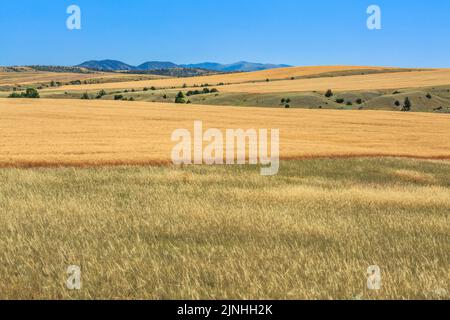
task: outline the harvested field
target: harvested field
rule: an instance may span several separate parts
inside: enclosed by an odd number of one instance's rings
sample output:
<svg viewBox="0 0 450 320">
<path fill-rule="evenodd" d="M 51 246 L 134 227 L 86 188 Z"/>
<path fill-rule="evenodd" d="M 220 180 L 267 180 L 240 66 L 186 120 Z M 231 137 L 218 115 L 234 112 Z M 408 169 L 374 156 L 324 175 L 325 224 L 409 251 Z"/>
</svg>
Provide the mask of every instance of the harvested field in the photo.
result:
<svg viewBox="0 0 450 320">
<path fill-rule="evenodd" d="M 111 89 L 124 89 L 148 87 L 152 86 L 165 88 L 180 87 L 185 84 L 190 87 L 195 85 L 199 86 L 204 84 L 215 85 L 222 83 L 227 84 L 257 81 L 264 81 L 267 79 L 285 79 L 308 76 L 340 71 L 375 70 L 379 71 L 392 69 L 393 68 L 358 66 L 318 66 L 316 67 L 297 67 L 274 69 L 255 72 L 237 73 L 185 78 L 176 78 L 125 83 L 110 83 L 106 85 L 95 84 L 78 86 L 65 86 L 58 89 L 61 90 L 88 90 Z"/>
<path fill-rule="evenodd" d="M 265 83 L 248 83 L 225 86 L 221 88 L 222 92 L 268 93 L 293 92 L 316 91 L 325 91 L 329 89 L 336 91 L 371 90 L 414 88 L 450 85 L 450 69 L 439 69 L 431 71 L 419 71 L 375 74 L 359 75 L 339 77 L 325 77 L 319 78 L 277 81 Z"/>
</svg>

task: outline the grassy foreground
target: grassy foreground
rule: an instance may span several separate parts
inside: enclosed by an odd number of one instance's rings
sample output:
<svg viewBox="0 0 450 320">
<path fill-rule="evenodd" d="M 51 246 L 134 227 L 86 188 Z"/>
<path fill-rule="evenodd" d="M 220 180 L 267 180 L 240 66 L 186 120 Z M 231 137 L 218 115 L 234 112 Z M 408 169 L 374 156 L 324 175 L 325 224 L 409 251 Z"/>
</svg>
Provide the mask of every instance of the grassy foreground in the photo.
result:
<svg viewBox="0 0 450 320">
<path fill-rule="evenodd" d="M 351 299 L 355 297 L 366 299 L 450 298 L 450 166 L 449 162 L 384 159 L 325 160 L 283 161 L 278 177 L 260 177 L 257 168 L 249 166 L 172 168 L 168 167 L 129 167 L 78 169 L 0 169 L 0 299 L 35 299 L 110 298 L 171 299 L 224 298 Z M 376 264 L 382 269 L 383 289 L 377 293 L 366 291 L 367 266 Z M 65 288 L 67 266 L 81 265 L 83 286 L 80 291 L 70 291 Z"/>
</svg>

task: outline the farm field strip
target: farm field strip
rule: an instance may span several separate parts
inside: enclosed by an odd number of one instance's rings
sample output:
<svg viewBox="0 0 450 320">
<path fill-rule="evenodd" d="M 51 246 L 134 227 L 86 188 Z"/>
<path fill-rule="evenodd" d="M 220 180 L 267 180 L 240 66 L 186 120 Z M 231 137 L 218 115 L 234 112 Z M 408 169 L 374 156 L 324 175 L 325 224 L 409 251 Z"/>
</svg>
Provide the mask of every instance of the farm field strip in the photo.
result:
<svg viewBox="0 0 450 320">
<path fill-rule="evenodd" d="M 328 89 L 333 89 L 333 91 L 379 90 L 388 89 L 414 88 L 423 87 L 442 86 L 450 84 L 450 69 L 441 69 L 430 71 L 420 71 L 359 75 L 336 77 L 329 77 L 306 79 L 287 80 L 262 83 L 250 83 L 229 85 L 220 88 L 221 92 L 269 93 L 292 92 L 319 91 L 325 91 Z"/>
<path fill-rule="evenodd" d="M 113 83 L 103 84 L 73 85 L 60 87 L 58 90 L 89 90 L 112 89 L 126 89 L 148 87 L 154 86 L 160 88 L 164 88 L 181 87 L 185 85 L 191 87 L 195 85 L 199 86 L 204 84 L 215 85 L 223 83 L 224 84 L 243 83 L 255 81 L 265 81 L 266 79 L 279 80 L 288 79 L 293 77 L 297 77 L 321 74 L 331 72 L 355 70 L 390 70 L 394 68 L 358 66 L 318 66 L 316 67 L 295 67 L 275 69 L 253 72 L 249 72 L 225 74 L 184 78 L 174 78 L 133 82 Z"/>
<path fill-rule="evenodd" d="M 166 103 L 124 102 L 109 101 L 0 99 L 0 166 L 51 166 L 64 165 L 87 166 L 127 164 L 149 164 L 168 163 L 174 143 L 170 141 L 173 130 L 184 128 L 192 131 L 194 121 L 202 119 L 205 130 L 209 128 L 280 129 L 281 149 L 281 159 L 296 159 L 316 157 L 395 156 L 435 159 L 450 159 L 450 115 L 439 114 L 347 111 L 251 108 L 180 105 Z"/>
<path fill-rule="evenodd" d="M 70 73 L 48 72 L 35 72 L 25 71 L 23 72 L 0 72 L 0 86 L 13 86 L 20 85 L 24 86 L 39 83 L 44 83 L 53 81 L 58 82 L 67 82 L 79 80 L 81 81 L 88 80 L 93 80 L 119 82 L 125 81 L 130 82 L 133 78 L 156 79 L 164 78 L 163 76 L 149 75 L 140 75 L 116 73 L 105 73 L 101 72 L 91 73 Z"/>
</svg>

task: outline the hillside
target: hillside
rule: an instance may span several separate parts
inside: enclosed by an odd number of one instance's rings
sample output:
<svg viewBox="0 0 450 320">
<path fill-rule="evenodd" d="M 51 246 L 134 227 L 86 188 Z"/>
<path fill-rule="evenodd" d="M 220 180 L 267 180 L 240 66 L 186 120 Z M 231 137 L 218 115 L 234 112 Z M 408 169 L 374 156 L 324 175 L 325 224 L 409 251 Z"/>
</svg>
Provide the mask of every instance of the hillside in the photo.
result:
<svg viewBox="0 0 450 320">
<path fill-rule="evenodd" d="M 288 65 L 267 64 L 247 62 L 243 61 L 230 64 L 223 64 L 210 62 L 194 64 L 176 64 L 172 62 L 150 61 L 143 63 L 137 66 L 133 66 L 116 60 L 106 60 L 98 61 L 94 60 L 85 62 L 76 66 L 79 67 L 107 71 L 117 71 L 130 70 L 143 71 L 167 69 L 178 68 L 201 69 L 222 72 L 249 72 L 288 67 Z"/>
</svg>

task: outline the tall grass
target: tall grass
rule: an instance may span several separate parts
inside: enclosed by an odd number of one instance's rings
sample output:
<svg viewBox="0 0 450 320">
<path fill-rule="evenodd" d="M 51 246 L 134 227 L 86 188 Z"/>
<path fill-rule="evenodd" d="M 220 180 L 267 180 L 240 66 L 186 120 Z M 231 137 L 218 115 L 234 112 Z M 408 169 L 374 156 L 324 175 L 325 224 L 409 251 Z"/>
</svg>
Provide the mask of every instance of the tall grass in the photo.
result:
<svg viewBox="0 0 450 320">
<path fill-rule="evenodd" d="M 280 174 L 274 177 L 261 177 L 257 168 L 249 166 L 213 167 L 128 167 L 81 169 L 0 169 L 0 298 L 7 299 L 95 299 L 104 298 L 173 299 L 258 298 L 289 299 L 384 299 L 449 298 L 450 260 L 450 166 L 448 162 L 387 159 L 351 159 L 347 160 L 310 160 L 283 162 Z M 379 265 L 382 271 L 382 289 L 378 292 L 366 291 L 366 270 L 369 265 Z M 82 290 L 70 292 L 65 286 L 68 265 L 79 265 L 82 269 Z"/>
</svg>

